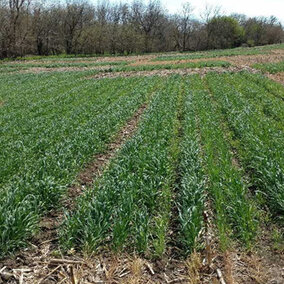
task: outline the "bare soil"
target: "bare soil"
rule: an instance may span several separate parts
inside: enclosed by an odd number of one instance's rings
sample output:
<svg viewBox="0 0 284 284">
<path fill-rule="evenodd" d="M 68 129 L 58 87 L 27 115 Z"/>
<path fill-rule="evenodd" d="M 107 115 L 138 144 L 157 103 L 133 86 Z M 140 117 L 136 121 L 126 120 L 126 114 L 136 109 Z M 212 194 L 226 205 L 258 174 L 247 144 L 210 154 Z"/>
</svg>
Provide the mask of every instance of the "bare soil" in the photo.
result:
<svg viewBox="0 0 284 284">
<path fill-rule="evenodd" d="M 267 72 L 266 76 L 273 80 L 278 82 L 282 84 L 283 86 L 284 84 L 284 72 L 278 72 L 280 73 L 272 74 L 268 74 Z"/>
<path fill-rule="evenodd" d="M 220 59 L 215 57 L 213 58 L 209 58 L 191 59 L 185 59 L 166 61 L 168 60 L 160 61 L 152 61 L 148 59 L 137 61 L 134 62 L 129 64 L 129 66 L 133 66 L 150 65 L 165 65 L 190 63 L 206 62 L 211 61 L 223 61 Z"/>
<path fill-rule="evenodd" d="M 112 67 L 110 66 L 112 65 L 105 65 L 107 66 L 102 66 L 84 67 L 56 67 L 52 68 L 40 67 L 34 67 L 28 68 L 24 70 L 15 71 L 15 72 L 20 73 L 32 73 L 36 74 L 38 73 L 61 72 L 78 71 L 82 71 L 101 70 L 106 70 Z"/>
<path fill-rule="evenodd" d="M 140 55 L 138 56 L 128 56 L 108 57 L 90 57 L 85 59 L 81 57 L 75 58 L 72 60 L 65 60 L 61 59 L 55 60 L 47 60 L 49 59 L 43 60 L 36 60 L 38 59 L 23 61 L 9 61 L 9 64 L 17 65 L 20 64 L 30 64 L 30 63 L 42 65 L 40 64 L 47 64 L 68 63 L 86 63 L 86 64 L 90 63 L 94 63 L 115 62 L 126 62 L 148 60 L 154 59 L 157 55 Z"/>
<path fill-rule="evenodd" d="M 214 67 L 192 68 L 170 69 L 165 69 L 146 71 L 138 71 L 116 72 L 108 72 L 96 74 L 87 78 L 92 79 L 114 78 L 121 77 L 127 77 L 150 76 L 169 76 L 175 74 L 181 75 L 183 76 L 195 74 L 199 74 L 199 75 L 203 76 L 210 72 L 224 73 L 227 72 L 236 72 L 247 71 L 252 73 L 256 73 L 260 72 L 256 70 L 247 66 L 243 67 L 237 67 L 232 66 L 228 67 Z"/>
<path fill-rule="evenodd" d="M 279 62 L 284 60 L 284 52 L 280 52 L 276 54 L 272 53 L 271 54 L 253 55 L 249 55 L 243 56 L 243 55 L 227 57 L 220 57 L 219 60 L 223 60 L 232 63 L 233 65 L 240 66 L 250 66 L 257 63 L 274 63 Z"/>
<path fill-rule="evenodd" d="M 151 59 L 147 58 L 143 60 L 136 61 L 128 65 L 131 65 L 129 66 L 150 65 L 163 65 L 174 64 L 191 63 L 211 61 L 226 61 L 232 63 L 233 65 L 240 66 L 251 66 L 252 64 L 259 63 L 270 63 L 279 62 L 283 60 L 284 60 L 284 50 L 276 50 L 270 52 L 272 53 L 268 54 L 248 55 L 227 56 L 217 57 L 206 58 L 194 59 L 173 60 L 169 61 L 165 60 L 163 61 L 151 61 Z"/>
</svg>

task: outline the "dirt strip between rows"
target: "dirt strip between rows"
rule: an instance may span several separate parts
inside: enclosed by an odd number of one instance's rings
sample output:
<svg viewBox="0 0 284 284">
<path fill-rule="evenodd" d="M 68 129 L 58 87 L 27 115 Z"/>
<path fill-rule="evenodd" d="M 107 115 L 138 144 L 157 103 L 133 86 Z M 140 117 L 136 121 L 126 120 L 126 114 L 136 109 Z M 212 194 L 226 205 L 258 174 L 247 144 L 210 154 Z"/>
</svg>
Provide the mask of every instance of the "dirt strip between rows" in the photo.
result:
<svg viewBox="0 0 284 284">
<path fill-rule="evenodd" d="M 184 76 L 198 74 L 202 76 L 202 77 L 211 72 L 222 73 L 226 73 L 230 72 L 235 73 L 245 71 L 254 74 L 261 74 L 261 71 L 253 68 L 247 65 L 240 65 L 242 66 L 218 67 L 214 67 L 192 68 L 170 69 L 163 69 L 147 71 L 142 71 L 108 72 L 104 72 L 100 73 L 87 77 L 89 79 L 95 79 L 116 78 L 121 77 L 125 78 L 130 77 L 139 77 L 143 76 L 147 77 L 152 76 L 160 76 L 164 77 L 176 74 L 179 75 Z M 284 85 L 284 72 L 278 72 L 280 73 L 273 74 L 265 73 L 264 75 L 270 79 L 283 85 Z"/>
<path fill-rule="evenodd" d="M 284 60 L 284 50 L 276 50 L 278 51 L 273 51 L 269 54 L 244 55 L 222 56 L 213 57 L 209 57 L 193 59 L 181 59 L 165 60 L 155 61 L 151 58 L 146 58 L 143 60 L 138 60 L 134 62 L 129 64 L 129 66 L 153 65 L 165 65 L 174 64 L 193 63 L 213 61 L 226 61 L 231 63 L 237 66 L 251 65 L 257 63 L 272 63 L 279 62 Z M 186 56 L 186 54 L 180 54 L 180 56 Z"/>
<path fill-rule="evenodd" d="M 201 236 L 204 244 L 203 255 L 194 253 L 193 256 L 196 260 L 199 258 L 199 264 L 197 267 L 197 271 L 195 274 L 195 283 L 219 283 L 223 276 L 222 271 L 220 276 L 220 274 L 222 263 L 216 261 L 220 253 L 218 252 L 219 243 L 217 235 L 217 230 L 216 226 L 214 222 L 214 211 L 212 201 L 210 195 L 208 191 L 209 181 L 208 176 L 206 176 L 205 185 L 205 194 L 203 214 L 204 227 L 204 231 Z M 203 168 L 206 170 L 207 166 L 204 159 L 205 155 L 204 144 L 202 143 L 201 124 L 199 115 L 197 115 L 196 120 L 197 125 L 198 129 L 198 141 L 200 152 L 202 159 L 201 158 Z"/>
<path fill-rule="evenodd" d="M 54 67 L 50 68 L 42 67 L 32 67 L 25 69 L 12 72 L 15 73 L 22 73 L 20 74 L 29 73 L 35 74 L 42 73 L 63 72 L 71 72 L 78 71 L 76 72 L 89 71 L 105 71 L 113 67 L 114 66 L 109 65 L 105 65 L 103 66 L 99 66 L 79 67 Z"/>
<path fill-rule="evenodd" d="M 197 74 L 204 76 L 210 72 L 222 73 L 229 72 L 237 72 L 246 71 L 252 73 L 259 73 L 261 72 L 248 66 L 239 67 L 235 66 L 228 67 L 214 67 L 192 68 L 170 69 L 163 69 L 147 71 L 138 71 L 116 72 L 108 72 L 100 73 L 87 77 L 89 79 L 102 79 L 106 78 L 129 77 L 152 76 L 168 76 L 176 74 L 183 76 Z"/>
<path fill-rule="evenodd" d="M 63 257 L 60 252 L 58 242 L 57 229 L 61 223 L 64 217 L 63 210 L 54 210 L 41 220 L 40 225 L 40 233 L 30 240 L 28 248 L 20 251 L 15 257 L 5 259 L 0 262 L 0 283 L 23 283 L 32 284 L 39 283 L 43 284 L 60 283 L 77 283 L 76 278 L 74 265 L 79 265 L 87 273 L 91 275 L 97 271 L 92 271 L 97 264 L 95 258 L 87 268 L 82 264 L 86 261 L 78 261 L 76 256 L 72 257 L 67 260 L 62 260 Z M 129 139 L 133 136 L 137 128 L 141 116 L 146 108 L 146 104 L 143 104 L 134 115 L 119 132 L 104 152 L 93 157 L 92 162 L 86 165 L 85 169 L 77 176 L 76 181 L 68 190 L 67 194 L 62 203 L 64 209 L 72 210 L 75 206 L 76 198 L 80 196 L 86 189 L 91 187 L 96 179 L 100 177 L 109 164 L 111 160 L 126 142 Z M 91 265 L 92 269 L 87 269 Z"/>
</svg>

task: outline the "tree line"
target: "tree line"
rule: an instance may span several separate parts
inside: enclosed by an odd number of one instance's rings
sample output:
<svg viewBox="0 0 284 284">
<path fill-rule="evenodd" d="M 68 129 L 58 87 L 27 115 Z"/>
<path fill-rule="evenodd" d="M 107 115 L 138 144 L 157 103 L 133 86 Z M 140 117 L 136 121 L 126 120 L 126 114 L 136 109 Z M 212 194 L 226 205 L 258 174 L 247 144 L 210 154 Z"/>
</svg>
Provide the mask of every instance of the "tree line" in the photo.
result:
<svg viewBox="0 0 284 284">
<path fill-rule="evenodd" d="M 179 14 L 169 14 L 159 1 L 150 1 L 146 3 L 140 0 L 134 0 L 131 4 L 126 3 L 114 4 L 105 1 L 92 4 L 86 1 L 78 0 L 55 4 L 36 0 L 0 0 L 0 58 L 15 57 L 27 55 L 54 55 L 63 53 L 70 54 L 125 54 L 170 51 L 192 51 L 231 48 L 241 46 L 253 46 L 280 43 L 284 41 L 284 32 L 281 24 L 276 17 L 249 17 L 239 14 L 223 15 L 217 7 L 206 7 L 200 17 L 196 18 L 190 3 L 184 3 Z"/>
</svg>

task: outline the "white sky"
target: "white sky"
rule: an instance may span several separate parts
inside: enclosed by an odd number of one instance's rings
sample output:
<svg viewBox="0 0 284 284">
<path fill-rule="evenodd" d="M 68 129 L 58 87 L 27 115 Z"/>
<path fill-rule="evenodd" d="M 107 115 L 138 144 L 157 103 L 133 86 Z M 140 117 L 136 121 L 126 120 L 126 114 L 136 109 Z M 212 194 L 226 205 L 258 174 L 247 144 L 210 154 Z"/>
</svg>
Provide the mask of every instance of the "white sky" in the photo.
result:
<svg viewBox="0 0 284 284">
<path fill-rule="evenodd" d="M 208 5 L 221 6 L 222 10 L 225 14 L 237 13 L 244 14 L 248 16 L 269 16 L 273 15 L 277 17 L 284 25 L 284 0 L 191 0 L 187 1 L 183 0 L 160 0 L 163 6 L 167 8 L 170 13 L 174 13 L 179 11 L 183 3 L 187 2 L 191 3 L 194 8 L 195 6 L 194 15 L 199 16 L 201 12 L 208 3 Z M 111 2 L 133 2 L 130 0 L 126 1 L 124 0 L 108 0 Z"/>
<path fill-rule="evenodd" d="M 233 13 L 233 12 L 245 14 L 249 16 L 269 16 L 273 15 L 280 19 L 284 23 L 284 0 L 191 0 L 187 2 L 190 2 L 195 8 L 195 14 L 199 15 L 206 5 L 207 4 L 216 6 L 221 6 L 223 11 L 227 14 Z M 161 3 L 167 7 L 170 12 L 174 12 L 178 11 L 180 6 L 187 1 L 181 0 L 161 0 Z"/>
</svg>

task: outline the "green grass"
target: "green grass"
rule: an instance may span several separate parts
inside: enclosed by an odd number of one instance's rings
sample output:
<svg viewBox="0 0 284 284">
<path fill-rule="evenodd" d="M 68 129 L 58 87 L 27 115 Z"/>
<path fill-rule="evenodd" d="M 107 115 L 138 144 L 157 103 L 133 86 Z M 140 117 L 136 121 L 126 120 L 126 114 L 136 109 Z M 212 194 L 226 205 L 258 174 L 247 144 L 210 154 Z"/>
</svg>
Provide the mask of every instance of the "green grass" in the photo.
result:
<svg viewBox="0 0 284 284">
<path fill-rule="evenodd" d="M 118 55 L 116 56 L 108 54 L 60 54 L 56 55 L 41 55 L 43 56 L 37 55 L 28 56 L 13 58 L 6 58 L 1 61 L 12 61 L 10 60 L 18 61 L 22 61 L 45 60 L 55 60 L 53 61 L 62 60 L 67 61 L 86 60 L 97 60 L 98 58 L 105 57 L 123 57 L 122 55 Z"/>
<path fill-rule="evenodd" d="M 155 58 L 154 61 L 165 61 L 184 60 L 195 59 L 212 58 L 216 58 L 226 56 L 250 55 L 265 54 L 266 54 L 270 51 L 260 49 L 252 48 L 233 48 L 235 49 L 220 50 L 216 50 L 200 52 L 196 52 L 179 54 L 174 54 L 162 55 Z"/>
<path fill-rule="evenodd" d="M 284 72 L 284 61 L 280 61 L 282 62 L 272 63 L 254 64 L 253 67 L 262 71 L 263 72 L 267 72 L 273 74 L 281 72 Z"/>
<path fill-rule="evenodd" d="M 14 76 L 14 82 L 0 96 L 6 103 L 0 108 L 0 142 L 2 146 L 0 154 L 0 230 L 1 234 L 0 243 L 1 256 L 12 252 L 20 246 L 24 245 L 26 240 L 36 231 L 39 217 L 48 210 L 59 205 L 60 199 L 81 168 L 97 153 L 101 153 L 121 126 L 128 120 L 145 100 L 149 91 L 153 88 L 156 81 L 145 78 L 137 79 L 129 79 L 105 80 L 98 82 L 93 82 L 89 80 L 82 80 L 80 76 L 64 73 L 56 77 L 52 75 L 35 77 L 30 75 Z M 6 76 L 0 76 L 1 87 L 6 84 L 6 78 L 12 82 L 13 78 Z"/>
<path fill-rule="evenodd" d="M 263 84 L 254 81 L 255 76 L 246 72 L 244 73 L 237 73 L 233 75 L 229 74 L 228 75 L 224 74 L 221 77 L 227 81 L 233 88 L 244 95 L 249 103 L 256 108 L 260 112 L 264 114 L 268 120 L 269 120 L 280 129 L 284 130 L 284 124 L 283 126 L 284 118 L 284 113 L 283 100 L 278 97 L 274 96 L 274 94 L 267 90 Z"/>
<path fill-rule="evenodd" d="M 256 231 L 256 215 L 254 207 L 248 198 L 248 187 L 243 179 L 243 172 L 233 164 L 233 159 L 232 150 L 227 138 L 226 129 L 223 125 L 224 123 L 216 104 L 212 100 L 204 82 L 200 78 L 196 83 L 196 92 L 194 98 L 196 105 L 196 114 L 199 118 L 199 122 L 201 141 L 203 148 L 204 159 L 209 180 L 208 191 L 213 201 L 213 208 L 216 213 L 216 221 L 219 232 L 221 248 L 226 249 L 230 245 L 229 238 L 239 239 L 248 247 L 250 247 Z"/>
<path fill-rule="evenodd" d="M 134 72 L 143 71 L 148 71 L 168 69 L 169 70 L 175 69 L 190 68 L 216 67 L 228 67 L 232 64 L 222 61 L 211 61 L 194 63 L 172 64 L 160 65 L 162 64 L 152 65 L 148 65 L 128 66 L 128 64 L 132 62 L 126 62 L 123 61 L 119 62 L 109 62 L 87 63 L 42 63 L 40 64 L 36 63 L 14 64 L 4 64 L 0 65 L 0 73 L 6 73 L 19 71 L 24 70 L 29 71 L 29 68 L 37 67 L 44 68 L 48 71 L 49 68 L 73 67 L 82 68 L 87 68 L 103 66 L 111 66 L 108 68 L 104 68 L 101 70 L 93 70 L 93 74 L 105 72 L 123 72 L 136 71 Z M 53 71 L 56 72 L 56 70 Z M 88 72 L 88 70 L 85 71 Z"/>
<path fill-rule="evenodd" d="M 61 244 L 65 249 L 80 248 L 89 252 L 95 250 L 99 247 L 108 245 L 117 250 L 131 249 L 145 254 L 160 255 L 164 253 L 167 240 L 167 229 L 170 216 L 171 200 L 171 189 L 173 185 L 175 172 L 174 165 L 175 155 L 173 149 L 173 141 L 175 137 L 179 98 L 178 86 L 182 79 L 173 76 L 165 82 L 160 79 L 164 86 L 156 91 L 135 135 L 123 148 L 94 188 L 89 190 L 87 194 L 79 199 L 77 209 L 74 213 L 69 214 L 61 230 Z"/>
<path fill-rule="evenodd" d="M 78 72 L 58 72 L 35 74 L 0 73 L 0 258 L 26 245 L 28 240 L 37 233 L 40 218 L 51 209 L 60 209 L 62 199 L 78 174 L 95 155 L 103 152 L 119 131 L 143 103 L 147 103 L 147 107 L 132 138 L 127 141 L 112 160 L 100 178 L 77 199 L 74 210 L 67 212 L 64 221 L 59 230 L 61 248 L 65 251 L 73 249 L 90 253 L 106 250 L 133 252 L 152 258 L 159 258 L 177 246 L 180 255 L 185 256 L 194 251 L 203 248 L 203 236 L 205 228 L 204 211 L 210 203 L 221 249 L 226 249 L 235 241 L 247 248 L 252 248 L 258 233 L 259 208 L 267 208 L 279 222 L 283 223 L 284 203 L 284 169 L 283 86 L 269 80 L 260 74 L 238 73 L 217 74 L 213 72 L 202 78 L 198 75 L 186 76 L 118 78 L 97 80 L 85 79 L 95 71 Z M 118 71 L 145 70 L 142 68 L 165 68 L 158 66 L 117 66 L 112 68 Z M 183 68 L 177 64 L 166 68 Z"/>
<path fill-rule="evenodd" d="M 284 147 L 284 134 L 282 129 L 279 129 L 279 124 L 263 113 L 261 109 L 256 107 L 247 97 L 250 96 L 249 92 L 253 94 L 255 86 L 253 82 L 244 78 L 241 84 L 245 87 L 239 88 L 233 87 L 232 83 L 238 75 L 232 75 L 227 81 L 223 80 L 225 75 L 219 75 L 211 74 L 207 76 L 209 86 L 216 100 L 220 104 L 222 111 L 226 118 L 229 126 L 234 135 L 234 140 L 235 146 L 238 151 L 240 159 L 247 172 L 251 178 L 251 187 L 256 195 L 261 199 L 260 202 L 267 204 L 274 216 L 276 218 L 283 222 L 284 204 L 284 185 L 283 181 L 284 165 L 283 155 Z M 283 103 L 281 100 L 279 104 L 281 112 L 279 114 L 279 118 L 283 109 Z M 261 94 L 270 98 L 270 93 Z M 277 108 L 273 111 L 277 114 Z"/>
<path fill-rule="evenodd" d="M 106 246 L 119 251 L 126 250 L 134 251 L 152 256 L 160 256 L 165 252 L 168 241 L 167 233 L 171 217 L 178 222 L 178 242 L 183 248 L 185 254 L 201 246 L 198 237 L 204 225 L 203 218 L 206 179 L 208 175 L 209 183 L 206 189 L 212 201 L 219 233 L 221 246 L 225 249 L 230 244 L 229 239 L 241 240 L 248 248 L 252 245 L 257 228 L 256 211 L 254 204 L 248 198 L 248 186 L 243 179 L 244 171 L 234 166 L 231 147 L 222 127 L 222 117 L 216 106 L 207 102 L 211 100 L 208 90 L 198 75 L 184 79 L 176 75 L 168 79 L 154 97 L 140 125 L 137 133 L 123 148 L 100 180 L 96 180 L 96 186 L 88 191 L 85 196 L 79 198 L 76 210 L 67 214 L 66 219 L 60 231 L 62 247 L 66 250 L 73 248 L 90 253 Z M 171 198 L 176 201 L 179 217 L 171 216 L 171 208 L 174 204 Z M 179 124 L 178 113 L 185 113 Z M 183 128 L 181 138 L 179 134 L 179 127 Z M 175 185 L 177 194 L 172 191 Z M 177 171 L 180 178 L 175 177 Z"/>
<path fill-rule="evenodd" d="M 194 97 L 196 94 L 196 80 L 190 78 L 184 81 L 182 88 L 183 87 L 185 93 L 184 112 L 184 119 L 182 123 L 183 133 L 181 140 L 180 151 L 180 163 L 178 167 L 179 179 L 177 186 L 177 206 L 179 214 L 178 223 L 179 238 L 178 242 L 182 248 L 183 252 L 185 255 L 200 247 L 202 242 L 200 240 L 200 234 L 204 226 L 203 216 L 206 184 L 206 178 L 202 163 L 201 145 L 199 139 L 199 131 L 196 113 L 196 106 L 194 102 Z"/>
<path fill-rule="evenodd" d="M 282 100 L 284 100 L 284 87 L 283 85 L 276 82 L 267 78 L 267 77 L 261 74 L 254 74 L 244 73 L 243 75 L 249 80 L 256 83 L 259 87 L 260 86 L 266 90 L 269 94 L 281 99 Z"/>
</svg>

